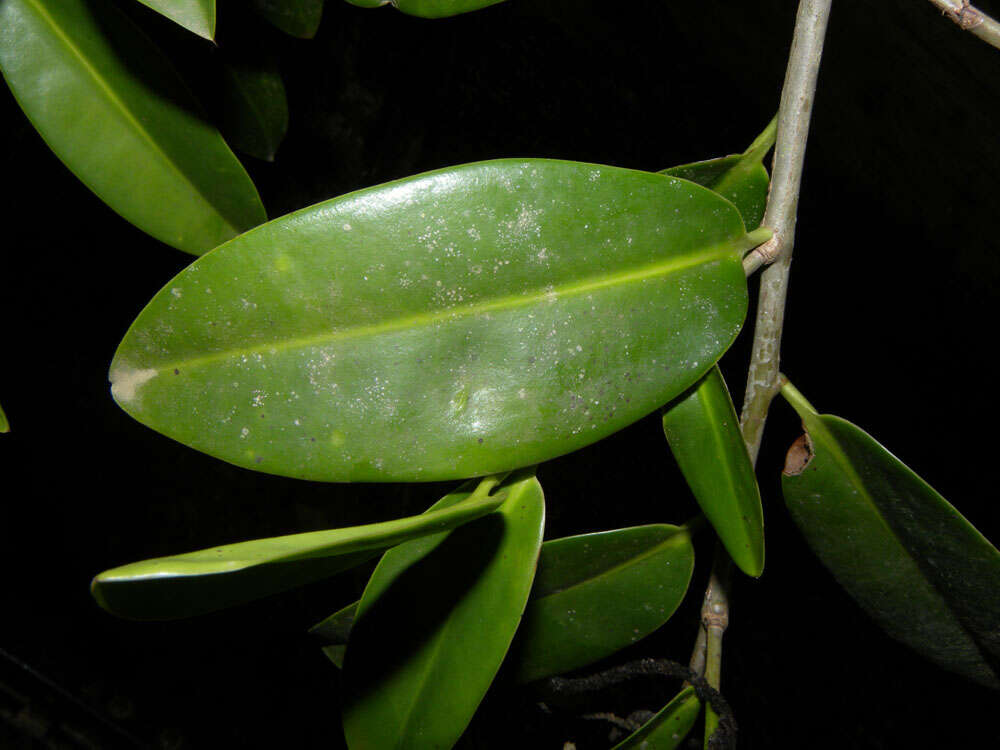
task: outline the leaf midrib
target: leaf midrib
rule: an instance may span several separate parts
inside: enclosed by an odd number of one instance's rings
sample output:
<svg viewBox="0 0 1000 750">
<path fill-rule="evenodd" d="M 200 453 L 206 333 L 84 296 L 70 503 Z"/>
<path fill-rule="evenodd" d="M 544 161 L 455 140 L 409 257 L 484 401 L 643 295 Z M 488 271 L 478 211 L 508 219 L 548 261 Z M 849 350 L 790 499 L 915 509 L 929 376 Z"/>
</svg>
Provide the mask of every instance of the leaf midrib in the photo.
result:
<svg viewBox="0 0 1000 750">
<path fill-rule="evenodd" d="M 223 215 L 209 198 L 169 156 L 151 135 L 134 116 L 122 100 L 114 91 L 80 49 L 64 31 L 39 0 L 25 0 L 36 9 L 36 13 L 44 20 L 69 51 L 77 58 L 84 70 L 88 73 L 97 86 L 120 112 L 124 118 L 142 138 L 150 145 L 151 149 L 170 170 L 180 177 L 182 182 L 188 185 L 199 198 L 206 203 L 224 224 L 236 236 L 241 230 L 235 226 Z"/>
<path fill-rule="evenodd" d="M 736 252 L 747 235 L 715 246 L 701 253 L 655 264 L 635 270 L 586 279 L 524 295 L 510 295 L 467 305 L 404 316 L 377 323 L 297 337 L 275 342 L 266 342 L 247 347 L 229 349 L 200 356 L 152 366 L 157 372 L 185 368 L 196 368 L 236 357 L 260 353 L 276 354 L 281 351 L 320 347 L 334 342 L 389 333 L 409 328 L 424 327 L 456 319 L 523 307 L 551 299 L 577 296 L 606 288 L 640 282 L 729 257 L 737 258 Z M 136 363 L 126 362 L 129 367 L 135 367 Z"/>
</svg>

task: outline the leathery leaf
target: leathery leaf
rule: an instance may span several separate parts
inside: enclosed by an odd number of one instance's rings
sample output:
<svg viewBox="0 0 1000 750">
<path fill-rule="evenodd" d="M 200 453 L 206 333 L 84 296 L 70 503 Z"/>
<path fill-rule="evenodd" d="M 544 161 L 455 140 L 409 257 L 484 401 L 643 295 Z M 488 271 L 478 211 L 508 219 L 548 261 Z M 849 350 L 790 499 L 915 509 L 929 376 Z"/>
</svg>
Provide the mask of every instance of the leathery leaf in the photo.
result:
<svg viewBox="0 0 1000 750">
<path fill-rule="evenodd" d="M 5 0 L 0 3 L 0 69 L 24 112 L 52 150 L 101 200 L 130 222 L 165 243 L 194 254 L 202 253 L 267 219 L 253 183 L 217 130 L 199 114 L 199 105 L 162 53 L 111 2 L 101 0 Z"/>
<path fill-rule="evenodd" d="M 351 750 L 398 748 L 414 749 L 451 747 L 460 737 L 493 679 L 509 647 L 528 598 L 540 548 L 544 522 L 543 490 L 533 475 L 521 473 L 503 483 L 508 495 L 498 511 L 449 532 L 414 540 L 386 552 L 372 576 L 359 605 L 345 659 L 343 726 Z"/>
<path fill-rule="evenodd" d="M 739 421 L 722 374 L 716 366 L 692 388 L 664 410 L 662 418 L 664 433 L 681 470 L 697 501 L 733 560 L 747 574 L 756 577 L 762 575 L 764 564 L 764 540 L 762 504 L 756 477 L 739 428 Z"/>
<path fill-rule="evenodd" d="M 260 15 L 277 28 L 292 36 L 303 38 L 312 38 L 316 33 L 322 18 L 324 0 L 252 0 L 251 5 Z"/>
<path fill-rule="evenodd" d="M 670 617 L 684 597 L 693 571 L 693 549 L 687 528 L 667 525 L 649 525 L 551 540 L 542 545 L 535 579 L 522 622 L 506 660 L 511 676 L 524 683 L 586 666 L 638 641 L 660 627 Z M 333 614 L 309 630 L 327 641 L 324 652 L 336 666 L 341 667 L 358 603 L 352 603 Z"/>
<path fill-rule="evenodd" d="M 477 10 L 496 4 L 504 0 L 346 0 L 351 4 L 359 7 L 372 8 L 391 5 L 405 14 L 427 18 L 439 18 L 457 15 Z"/>
<path fill-rule="evenodd" d="M 10 428 L 8 420 L 1 406 L 0 407 L 0 433 L 6 433 L 10 431 Z"/>
<path fill-rule="evenodd" d="M 215 33 L 216 17 L 216 0 L 138 0 L 143 4 L 151 8 L 192 32 L 207 39 L 213 39 Z"/>
<path fill-rule="evenodd" d="M 785 503 L 810 546 L 837 580 L 888 634 L 944 668 L 994 688 L 1000 688 L 1000 587 L 1000 552 L 945 499 L 863 430 L 836 416 L 818 414 L 794 387 L 786 383 L 781 391 L 801 416 L 806 433 L 790 449 L 782 479 Z"/>
<path fill-rule="evenodd" d="M 737 207 L 747 228 L 754 229 L 760 226 L 765 212 L 769 187 L 769 174 L 761 162 L 774 144 L 777 130 L 777 117 L 775 117 L 744 153 L 687 164 L 664 169 L 661 173 L 693 181 L 713 190 L 729 200 Z"/>
<path fill-rule="evenodd" d="M 701 705 L 692 687 L 686 687 L 662 709 L 639 729 L 616 746 L 613 750 L 674 750 L 679 747 L 693 727 L 699 715 Z"/>
<path fill-rule="evenodd" d="M 735 207 L 708 189 L 669 176 L 595 165 L 547 160 L 498 160 L 440 170 L 334 199 L 268 223 L 213 251 L 184 270 L 149 303 L 127 333 L 111 365 L 112 395 L 132 417 L 181 442 L 235 464 L 271 473 L 327 481 L 421 481 L 480 476 L 532 465 L 590 444 L 632 423 L 678 395 L 706 372 L 737 336 L 746 312 L 747 288 L 740 255 L 771 235 L 767 229 L 747 234 Z"/>
<path fill-rule="evenodd" d="M 439 533 L 481 517 L 496 510 L 507 496 L 506 491 L 489 494 L 499 479 L 491 476 L 478 484 L 468 483 L 439 502 L 440 508 L 417 516 L 366 525 L 256 540 L 174 556 L 151 559 L 108 570 L 94 577 L 91 592 L 103 608 L 120 616 L 136 619 L 171 619 L 205 613 L 266 596 L 317 580 L 363 563 L 389 547 L 423 536 Z"/>
</svg>

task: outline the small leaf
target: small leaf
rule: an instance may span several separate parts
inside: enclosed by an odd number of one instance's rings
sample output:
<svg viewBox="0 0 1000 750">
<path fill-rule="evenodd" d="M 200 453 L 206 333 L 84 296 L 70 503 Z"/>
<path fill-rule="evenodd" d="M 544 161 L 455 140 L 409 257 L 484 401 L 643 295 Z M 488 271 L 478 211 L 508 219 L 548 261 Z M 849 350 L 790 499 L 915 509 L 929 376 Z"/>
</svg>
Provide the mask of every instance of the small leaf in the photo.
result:
<svg viewBox="0 0 1000 750">
<path fill-rule="evenodd" d="M 214 38 L 216 21 L 216 0 L 140 0 L 138 1 L 151 8 L 185 28 L 198 35 L 210 40 Z"/>
<path fill-rule="evenodd" d="M 391 4 L 405 14 L 427 18 L 439 18 L 452 16 L 478 10 L 501 2 L 504 0 L 346 0 L 351 4 L 359 7 L 372 8 Z"/>
<path fill-rule="evenodd" d="M 953 506 L 863 430 L 836 416 L 818 414 L 789 383 L 781 391 L 801 416 L 807 433 L 790 449 L 782 482 L 786 505 L 810 546 L 838 581 L 890 636 L 904 643 L 939 665 L 992 688 L 1000 688 L 1000 586 L 1000 553 Z"/>
<path fill-rule="evenodd" d="M 0 4 L 0 68 L 22 109 L 51 149 L 98 197 L 129 221 L 163 242 L 193 254 L 203 253 L 267 219 L 253 183 L 216 129 L 205 121 L 194 98 L 164 56 L 115 6 L 103 0 L 3 0 Z"/>
<path fill-rule="evenodd" d="M 6 433 L 10 431 L 10 428 L 8 420 L 1 406 L 0 407 L 0 433 Z"/>
<path fill-rule="evenodd" d="M 291 214 L 249 232 L 190 265 L 153 299 L 133 324 L 111 363 L 112 396 L 136 419 L 191 447 L 244 467 L 272 473 L 326 481 L 426 481 L 480 476 L 532 465 L 593 443 L 661 407 L 699 379 L 732 343 L 744 320 L 748 293 L 740 256 L 770 232 L 746 233 L 736 209 L 718 195 L 693 183 L 652 173 L 554 160 L 500 160 L 450 168 L 350 194 Z"/>
<path fill-rule="evenodd" d="M 700 703 L 692 687 L 686 687 L 660 711 L 638 730 L 616 746 L 613 750 L 674 750 L 679 747 L 693 727 L 700 712 Z"/>
<path fill-rule="evenodd" d="M 351 750 L 402 748 L 409 750 L 451 747 L 462 734 L 498 670 L 516 630 L 531 588 L 544 526 L 544 505 L 541 487 L 533 476 L 521 476 L 504 483 L 509 495 L 498 511 L 448 533 L 422 538 L 395 548 L 384 555 L 361 599 L 344 664 L 343 682 L 345 695 L 343 726 Z"/>
<path fill-rule="evenodd" d="M 651 525 L 550 540 L 542 545 L 536 576 L 522 622 L 506 661 L 516 679 L 526 682 L 583 667 L 632 644 L 659 628 L 673 613 L 685 595 L 693 569 L 693 550 L 687 528 L 667 525 Z M 330 616 L 309 630 L 332 644 L 323 651 L 340 668 L 358 603 L 353 603 Z"/>
<path fill-rule="evenodd" d="M 252 6 L 263 18 L 282 31 L 292 36 L 302 38 L 310 38 L 314 37 L 321 22 L 324 0 L 252 0 Z"/>
<path fill-rule="evenodd" d="M 769 175 L 761 161 L 773 145 L 776 132 L 776 117 L 744 153 L 668 168 L 661 173 L 689 180 L 713 190 L 732 202 L 738 209 L 748 230 L 759 227 L 764 215 L 768 195 Z"/>
<path fill-rule="evenodd" d="M 256 540 L 174 556 L 147 560 L 108 570 L 94 578 L 91 589 L 94 597 L 103 608 L 120 616 L 136 619 L 170 619 L 206 613 L 297 587 L 361 564 L 385 549 L 409 540 L 450 529 L 495 511 L 506 497 L 506 491 L 488 495 L 497 480 L 490 478 L 481 482 L 475 493 L 469 484 L 439 502 L 442 508 L 417 516 L 360 526 Z"/>
<path fill-rule="evenodd" d="M 721 373 L 716 366 L 692 388 L 664 410 L 662 420 L 665 435 L 675 458 L 697 501 L 733 560 L 742 571 L 751 576 L 760 576 L 764 566 L 764 537 L 762 504 L 756 477 L 741 434 L 738 417 Z"/>
<path fill-rule="evenodd" d="M 644 638 L 664 624 L 684 599 L 693 570 L 694 554 L 687 528 L 660 524 L 564 538 L 544 544 L 530 603 L 510 655 L 516 679 L 526 682 L 577 669 L 597 661 Z"/>
<path fill-rule="evenodd" d="M 288 111 L 285 90 L 280 73 L 272 62 L 260 57 L 252 58 L 231 59 L 223 63 L 224 80 L 221 129 L 229 142 L 240 151 L 263 160 L 272 161 L 286 133 L 288 125 Z"/>
</svg>

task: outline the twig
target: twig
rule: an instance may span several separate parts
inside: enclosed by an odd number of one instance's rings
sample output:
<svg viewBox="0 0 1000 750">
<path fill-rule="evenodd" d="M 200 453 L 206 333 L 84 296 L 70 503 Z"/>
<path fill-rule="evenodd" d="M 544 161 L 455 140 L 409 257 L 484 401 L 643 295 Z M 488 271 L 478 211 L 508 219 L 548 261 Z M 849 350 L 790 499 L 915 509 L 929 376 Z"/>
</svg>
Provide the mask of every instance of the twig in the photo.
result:
<svg viewBox="0 0 1000 750">
<path fill-rule="evenodd" d="M 779 354 L 800 184 L 813 101 L 832 0 L 800 0 L 778 116 L 778 128 L 772 178 L 763 225 L 774 230 L 774 237 L 747 256 L 743 263 L 748 275 L 767 262 L 772 264 L 762 273 L 753 347 L 741 420 L 741 430 L 752 462 L 756 463 L 769 404 L 778 391 Z M 717 687 L 721 670 L 722 637 L 729 620 L 728 576 L 732 563 L 720 544 L 703 604 L 701 628 L 692 657 L 692 665 L 700 664 L 704 652 L 704 671 L 707 681 Z"/>
<path fill-rule="evenodd" d="M 1000 49 L 1000 23 L 987 14 L 972 6 L 968 0 L 929 0 L 933 5 L 939 9 L 964 31 L 968 31 L 994 47 Z"/>
</svg>

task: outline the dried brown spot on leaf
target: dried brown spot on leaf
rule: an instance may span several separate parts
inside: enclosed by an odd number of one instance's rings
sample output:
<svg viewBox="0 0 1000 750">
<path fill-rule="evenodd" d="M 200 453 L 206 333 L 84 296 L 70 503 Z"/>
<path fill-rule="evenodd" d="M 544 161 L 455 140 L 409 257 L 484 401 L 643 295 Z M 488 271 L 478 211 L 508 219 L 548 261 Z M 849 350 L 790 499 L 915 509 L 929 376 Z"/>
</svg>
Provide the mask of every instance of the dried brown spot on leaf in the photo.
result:
<svg viewBox="0 0 1000 750">
<path fill-rule="evenodd" d="M 813 448 L 808 433 L 804 433 L 792 444 L 787 453 L 783 473 L 786 476 L 796 476 L 802 473 L 811 461 L 814 454 Z"/>
</svg>

